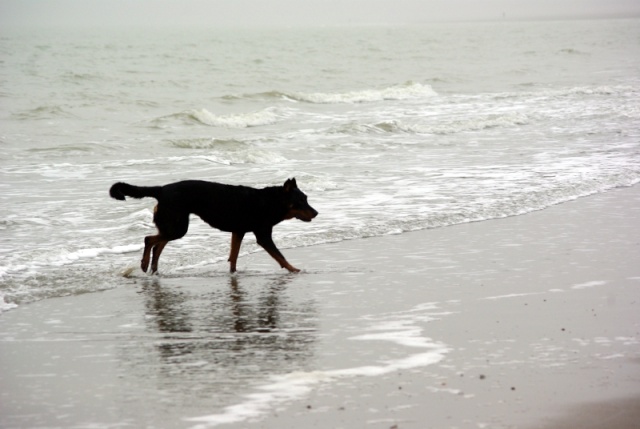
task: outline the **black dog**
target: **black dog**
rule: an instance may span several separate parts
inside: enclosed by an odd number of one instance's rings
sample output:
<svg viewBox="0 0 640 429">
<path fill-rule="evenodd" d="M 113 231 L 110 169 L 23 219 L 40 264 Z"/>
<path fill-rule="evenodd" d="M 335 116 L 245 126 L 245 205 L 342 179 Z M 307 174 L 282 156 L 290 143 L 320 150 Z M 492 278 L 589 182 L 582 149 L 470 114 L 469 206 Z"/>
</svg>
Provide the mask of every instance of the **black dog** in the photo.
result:
<svg viewBox="0 0 640 429">
<path fill-rule="evenodd" d="M 284 185 L 257 189 L 249 187 L 228 185 L 211 182 L 193 180 L 177 182 L 163 186 L 139 187 L 120 182 L 113 185 L 110 189 L 110 197 L 119 200 L 125 200 L 125 196 L 136 198 L 152 197 L 158 200 L 153 219 L 159 234 L 145 237 L 145 246 L 141 263 L 141 267 L 144 272 L 148 270 L 150 254 L 153 249 L 151 265 L 152 274 L 157 271 L 159 257 L 168 242 L 184 237 L 188 229 L 190 213 L 197 215 L 212 227 L 232 233 L 231 248 L 229 259 L 231 272 L 236 272 L 236 263 L 241 243 L 246 232 L 253 232 L 259 244 L 284 268 L 292 272 L 300 271 L 287 262 L 272 240 L 272 227 L 284 220 L 295 218 L 309 223 L 319 213 L 307 203 L 307 196 L 298 189 L 295 179 L 288 179 Z"/>
</svg>

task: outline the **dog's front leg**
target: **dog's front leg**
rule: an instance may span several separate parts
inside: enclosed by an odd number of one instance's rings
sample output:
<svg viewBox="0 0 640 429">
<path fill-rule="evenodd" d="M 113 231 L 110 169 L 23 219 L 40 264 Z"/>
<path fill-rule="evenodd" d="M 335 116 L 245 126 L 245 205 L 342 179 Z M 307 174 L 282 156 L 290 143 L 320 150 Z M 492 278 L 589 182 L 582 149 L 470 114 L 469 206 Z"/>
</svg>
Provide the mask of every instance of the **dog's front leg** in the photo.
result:
<svg viewBox="0 0 640 429">
<path fill-rule="evenodd" d="M 254 231 L 258 244 L 262 247 L 279 263 L 282 268 L 285 268 L 291 272 L 299 272 L 300 270 L 294 267 L 289 263 L 278 249 L 272 239 L 271 235 L 272 229 L 261 231 Z"/>
</svg>

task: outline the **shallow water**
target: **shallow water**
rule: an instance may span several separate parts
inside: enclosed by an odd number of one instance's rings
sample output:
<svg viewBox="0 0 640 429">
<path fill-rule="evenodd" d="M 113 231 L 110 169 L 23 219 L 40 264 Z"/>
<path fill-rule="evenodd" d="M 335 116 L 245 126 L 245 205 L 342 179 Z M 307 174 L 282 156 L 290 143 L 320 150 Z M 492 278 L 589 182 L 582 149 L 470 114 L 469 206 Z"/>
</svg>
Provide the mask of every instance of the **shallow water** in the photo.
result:
<svg viewBox="0 0 640 429">
<path fill-rule="evenodd" d="M 0 41 L 1 63 L 0 246 L 0 292 L 4 308 L 44 298 L 112 288 L 129 282 L 120 275 L 130 271 L 136 278 L 143 237 L 153 233 L 152 200 L 119 202 L 109 199 L 107 190 L 116 180 L 151 186 L 189 178 L 261 187 L 279 184 L 294 176 L 320 214 L 311 224 L 287 222 L 275 228 L 275 241 L 282 249 L 387 234 L 521 214 L 640 180 L 640 68 L 637 20 L 597 21 L 443 24 L 418 27 L 388 27 L 155 31 L 47 31 L 4 34 Z M 166 276 L 201 275 L 228 254 L 229 238 L 193 218 L 188 236 L 168 246 L 159 269 Z M 247 239 L 242 253 L 255 252 L 256 244 Z"/>
<path fill-rule="evenodd" d="M 178 274 L 129 279 L 126 287 L 56 299 L 46 299 L 3 314 L 0 329 L 0 396 L 0 427 L 118 427 L 237 428 L 322 427 L 423 428 L 425 420 L 435 427 L 528 427 L 570 404 L 637 395 L 638 322 L 638 231 L 634 223 L 640 195 L 637 188 L 603 194 L 525 216 L 392 236 L 292 249 L 292 257 L 305 262 L 307 270 L 300 275 L 274 271 L 269 256 L 258 252 L 241 260 L 249 267 L 231 276 L 222 262 L 193 276 Z"/>
</svg>

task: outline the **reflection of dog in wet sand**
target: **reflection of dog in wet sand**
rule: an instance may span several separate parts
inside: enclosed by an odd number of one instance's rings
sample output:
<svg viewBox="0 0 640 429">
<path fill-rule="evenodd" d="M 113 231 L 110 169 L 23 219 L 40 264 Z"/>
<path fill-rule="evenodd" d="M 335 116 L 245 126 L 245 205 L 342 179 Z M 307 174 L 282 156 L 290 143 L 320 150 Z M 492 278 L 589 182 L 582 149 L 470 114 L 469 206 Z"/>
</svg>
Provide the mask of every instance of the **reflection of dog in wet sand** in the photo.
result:
<svg viewBox="0 0 640 429">
<path fill-rule="evenodd" d="M 147 272 L 152 249 L 151 272 L 157 272 L 159 256 L 168 242 L 184 237 L 188 229 L 189 215 L 193 212 L 212 227 L 232 233 L 231 248 L 229 259 L 231 272 L 236 272 L 236 263 L 241 243 L 246 232 L 253 232 L 259 244 L 283 267 L 294 273 L 300 271 L 287 262 L 272 240 L 272 228 L 281 221 L 294 218 L 309 222 L 319 213 L 307 203 L 307 197 L 297 186 L 295 179 L 289 179 L 283 185 L 259 189 L 243 186 L 236 186 L 204 181 L 188 180 L 161 186 L 140 187 L 120 182 L 113 185 L 110 189 L 111 197 L 124 201 L 126 196 L 137 198 L 152 197 L 158 200 L 153 219 L 159 234 L 145 237 L 145 245 L 141 265 L 142 271 Z"/>
</svg>

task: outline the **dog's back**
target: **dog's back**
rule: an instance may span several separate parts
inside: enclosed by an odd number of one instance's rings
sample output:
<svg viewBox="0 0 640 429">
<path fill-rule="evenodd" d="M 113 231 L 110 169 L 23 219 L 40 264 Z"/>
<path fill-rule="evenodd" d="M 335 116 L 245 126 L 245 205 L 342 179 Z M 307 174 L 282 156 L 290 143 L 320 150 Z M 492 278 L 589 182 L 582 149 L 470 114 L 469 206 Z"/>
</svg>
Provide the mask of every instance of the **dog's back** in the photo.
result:
<svg viewBox="0 0 640 429">
<path fill-rule="evenodd" d="M 272 227 L 286 218 L 287 208 L 287 198 L 283 198 L 282 187 L 271 187 L 260 189 L 244 186 L 223 184 L 212 182 L 192 180 L 187 180 L 166 185 L 162 187 L 162 192 L 159 198 L 159 208 L 167 205 L 196 215 L 213 227 L 228 232 L 248 232 L 268 226 Z"/>
</svg>

